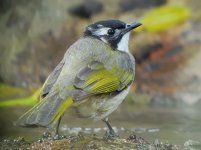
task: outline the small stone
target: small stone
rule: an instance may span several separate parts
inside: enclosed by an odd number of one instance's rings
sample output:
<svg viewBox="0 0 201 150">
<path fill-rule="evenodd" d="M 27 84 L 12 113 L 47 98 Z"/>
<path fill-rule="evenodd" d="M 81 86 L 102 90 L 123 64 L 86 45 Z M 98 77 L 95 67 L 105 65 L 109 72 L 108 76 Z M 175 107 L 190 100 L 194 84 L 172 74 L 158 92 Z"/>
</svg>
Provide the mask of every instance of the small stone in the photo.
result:
<svg viewBox="0 0 201 150">
<path fill-rule="evenodd" d="M 42 136 L 43 139 L 47 139 L 51 137 L 51 134 L 48 132 L 44 132 Z"/>
<path fill-rule="evenodd" d="M 38 143 L 42 143 L 43 141 L 44 140 L 40 139 L 36 142 Z"/>
<path fill-rule="evenodd" d="M 53 138 L 53 140 L 59 140 L 60 138 L 60 137 L 57 133 Z"/>
<path fill-rule="evenodd" d="M 96 144 L 92 143 L 93 144 L 88 144 L 87 147 L 87 149 L 96 149 L 97 148 Z"/>
</svg>

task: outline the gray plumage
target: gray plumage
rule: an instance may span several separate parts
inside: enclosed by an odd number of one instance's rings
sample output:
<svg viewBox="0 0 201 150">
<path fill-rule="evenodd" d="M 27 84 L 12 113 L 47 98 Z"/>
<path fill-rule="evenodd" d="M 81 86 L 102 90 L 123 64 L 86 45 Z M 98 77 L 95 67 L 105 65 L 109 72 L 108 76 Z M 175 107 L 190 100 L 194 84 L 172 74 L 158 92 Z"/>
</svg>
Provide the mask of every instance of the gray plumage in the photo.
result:
<svg viewBox="0 0 201 150">
<path fill-rule="evenodd" d="M 67 51 L 64 56 L 62 60 L 50 75 L 47 80 L 42 90 L 41 95 L 41 100 L 38 104 L 19 119 L 18 124 L 22 126 L 47 126 L 53 123 L 51 118 L 55 115 L 62 104 L 69 97 L 74 100 L 74 105 L 80 114 L 81 116 L 93 118 L 95 120 L 103 119 L 113 112 L 123 100 L 127 94 L 129 90 L 131 84 L 134 79 L 134 59 L 129 53 L 123 52 L 117 50 L 115 51 L 108 45 L 100 40 L 88 37 L 83 37 L 74 43 Z M 101 64 L 104 70 L 114 73 L 118 77 L 121 83 L 119 83 L 119 88 L 114 91 L 109 91 L 109 93 L 94 93 L 89 90 L 88 91 L 89 87 L 82 88 L 82 85 L 86 82 L 85 80 L 90 73 L 96 71 L 94 67 L 98 64 Z M 123 86 L 123 78 L 124 72 L 128 72 L 132 74 L 132 78 L 126 86 Z M 118 70 L 114 70 L 112 66 L 116 66 L 123 71 L 123 75 L 118 75 Z"/>
</svg>

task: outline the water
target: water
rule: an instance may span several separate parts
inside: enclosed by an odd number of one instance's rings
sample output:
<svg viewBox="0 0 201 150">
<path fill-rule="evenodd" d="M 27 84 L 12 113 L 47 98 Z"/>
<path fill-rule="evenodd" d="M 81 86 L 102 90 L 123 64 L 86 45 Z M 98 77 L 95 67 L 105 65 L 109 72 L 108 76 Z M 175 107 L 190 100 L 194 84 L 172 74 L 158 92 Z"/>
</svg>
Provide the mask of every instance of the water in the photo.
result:
<svg viewBox="0 0 201 150">
<path fill-rule="evenodd" d="M 131 132 L 135 132 L 139 136 L 141 136 L 149 142 L 152 143 L 156 138 L 164 142 L 168 142 L 174 145 L 178 145 L 183 146 L 185 142 L 190 139 L 196 141 L 201 141 L 201 113 L 198 109 L 188 108 L 184 109 L 172 108 L 153 108 L 147 107 L 137 108 L 129 106 L 122 105 L 117 111 L 112 114 L 109 121 L 116 131 L 117 131 L 121 138 L 127 138 Z M 47 130 L 44 128 L 22 128 L 13 126 L 13 121 L 17 119 L 27 108 L 7 108 L 1 109 L 1 123 L 0 138 L 15 138 L 19 136 L 22 136 L 29 140 L 36 140 L 42 136 L 42 133 Z M 87 134 L 92 134 L 94 133 L 103 136 L 106 130 L 105 124 L 101 121 L 94 122 L 87 119 L 83 119 L 75 117 L 73 110 L 68 110 L 64 116 L 62 120 L 61 127 L 61 132 L 65 135 L 74 134 L 81 131 Z"/>
</svg>

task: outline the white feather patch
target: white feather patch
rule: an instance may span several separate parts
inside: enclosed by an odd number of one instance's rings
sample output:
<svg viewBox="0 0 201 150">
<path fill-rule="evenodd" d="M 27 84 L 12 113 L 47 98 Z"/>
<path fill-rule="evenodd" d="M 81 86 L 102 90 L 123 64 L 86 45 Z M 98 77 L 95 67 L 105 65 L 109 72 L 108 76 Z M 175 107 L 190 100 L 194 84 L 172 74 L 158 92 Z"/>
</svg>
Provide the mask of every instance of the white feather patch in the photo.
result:
<svg viewBox="0 0 201 150">
<path fill-rule="evenodd" d="M 107 33 L 110 28 L 103 28 L 99 29 L 96 31 L 95 32 L 96 35 L 107 35 Z"/>
<path fill-rule="evenodd" d="M 117 49 L 124 52 L 128 52 L 129 51 L 128 46 L 129 42 L 130 32 L 129 32 L 125 34 L 120 41 L 117 46 Z"/>
</svg>

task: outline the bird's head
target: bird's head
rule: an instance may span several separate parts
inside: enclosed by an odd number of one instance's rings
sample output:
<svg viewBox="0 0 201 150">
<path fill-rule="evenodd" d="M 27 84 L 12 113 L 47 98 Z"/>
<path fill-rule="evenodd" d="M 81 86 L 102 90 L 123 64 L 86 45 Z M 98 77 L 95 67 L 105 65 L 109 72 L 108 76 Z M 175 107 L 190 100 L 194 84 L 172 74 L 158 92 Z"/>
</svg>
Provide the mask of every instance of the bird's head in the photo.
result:
<svg viewBox="0 0 201 150">
<path fill-rule="evenodd" d="M 125 23 L 121 21 L 117 20 L 102 20 L 104 21 L 99 21 L 93 24 L 89 25 L 86 29 L 84 33 L 84 36 L 88 36 L 99 39 L 100 40 L 110 45 L 113 49 L 123 51 L 128 51 L 128 43 L 129 39 L 130 31 L 134 29 L 141 25 L 142 24 L 137 22 L 129 23 Z"/>
</svg>

